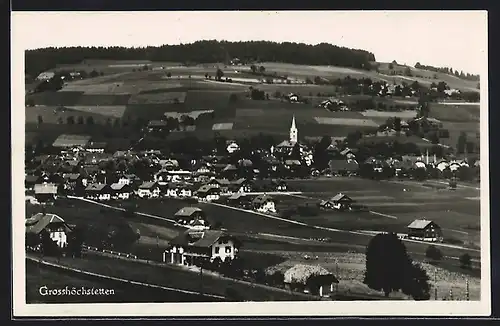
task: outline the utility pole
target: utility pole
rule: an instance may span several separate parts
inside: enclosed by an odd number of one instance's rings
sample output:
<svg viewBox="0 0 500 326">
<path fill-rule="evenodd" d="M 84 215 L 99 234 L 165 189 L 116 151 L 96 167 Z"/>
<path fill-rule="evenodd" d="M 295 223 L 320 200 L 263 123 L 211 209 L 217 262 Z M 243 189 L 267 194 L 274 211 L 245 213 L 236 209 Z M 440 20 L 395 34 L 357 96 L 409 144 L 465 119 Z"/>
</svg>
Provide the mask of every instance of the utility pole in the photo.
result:
<svg viewBox="0 0 500 326">
<path fill-rule="evenodd" d="M 434 296 L 436 301 L 438 300 L 437 291 L 438 293 L 437 288 L 437 269 L 435 269 L 434 272 Z"/>
<path fill-rule="evenodd" d="M 338 264 L 338 258 L 336 261 L 336 275 L 337 279 L 338 283 L 337 281 L 335 288 L 336 286 L 336 293 L 338 296 L 338 285 L 340 281 L 339 271 Z"/>
<path fill-rule="evenodd" d="M 200 263 L 200 289 L 199 293 L 201 297 L 203 294 L 203 263 Z"/>
<path fill-rule="evenodd" d="M 467 277 L 466 282 L 466 301 L 470 301 L 469 285 L 469 281 Z"/>
</svg>

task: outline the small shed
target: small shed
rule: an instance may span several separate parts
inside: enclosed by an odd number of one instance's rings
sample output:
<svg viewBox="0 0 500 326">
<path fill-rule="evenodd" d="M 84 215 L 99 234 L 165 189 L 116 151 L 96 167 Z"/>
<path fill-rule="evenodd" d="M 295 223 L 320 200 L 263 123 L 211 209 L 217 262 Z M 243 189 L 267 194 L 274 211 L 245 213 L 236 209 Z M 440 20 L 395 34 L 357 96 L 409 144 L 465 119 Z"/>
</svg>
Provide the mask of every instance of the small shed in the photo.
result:
<svg viewBox="0 0 500 326">
<path fill-rule="evenodd" d="M 298 264 L 287 270 L 284 274 L 284 279 L 285 287 L 290 290 L 296 290 L 322 296 L 327 294 L 333 292 L 333 284 L 339 283 L 338 279 L 334 275 L 324 268 L 318 265 L 312 265 Z"/>
</svg>

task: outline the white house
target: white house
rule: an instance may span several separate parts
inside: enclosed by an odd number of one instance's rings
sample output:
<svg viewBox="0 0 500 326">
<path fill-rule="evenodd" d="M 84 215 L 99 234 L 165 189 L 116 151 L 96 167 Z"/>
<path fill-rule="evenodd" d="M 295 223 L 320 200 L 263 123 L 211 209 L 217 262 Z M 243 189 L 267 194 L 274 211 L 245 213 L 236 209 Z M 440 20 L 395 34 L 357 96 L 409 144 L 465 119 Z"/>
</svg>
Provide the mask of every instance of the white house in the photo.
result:
<svg viewBox="0 0 500 326">
<path fill-rule="evenodd" d="M 205 230 L 201 231 L 189 230 L 174 238 L 170 243 L 170 247 L 163 253 L 163 261 L 173 264 L 189 266 L 199 266 L 206 261 L 213 261 L 218 258 L 223 261 L 237 257 L 241 244 L 239 240 L 223 231 L 215 230 Z"/>
<path fill-rule="evenodd" d="M 253 199 L 252 204 L 255 210 L 259 212 L 266 213 L 276 213 L 275 201 L 269 196 L 265 195 L 260 195 Z"/>
<path fill-rule="evenodd" d="M 89 183 L 85 189 L 85 197 L 91 199 L 97 200 L 106 201 L 111 199 L 111 194 L 112 190 L 111 189 L 108 185 L 104 184 L 94 183 Z"/>
<path fill-rule="evenodd" d="M 54 214 L 42 213 L 38 213 L 25 220 L 26 234 L 33 234 L 38 236 L 42 231 L 48 232 L 50 238 L 61 248 L 67 247 L 68 241 L 68 234 L 72 231 L 69 225 L 60 217 Z"/>
<path fill-rule="evenodd" d="M 154 182 L 144 182 L 143 184 L 139 186 L 137 193 L 137 195 L 141 198 L 158 198 L 160 194 L 160 189 L 156 183 Z"/>
<path fill-rule="evenodd" d="M 220 188 L 214 187 L 210 185 L 203 185 L 196 191 L 196 195 L 200 201 L 205 201 L 210 202 L 208 201 L 218 200 L 220 197 L 221 192 Z"/>
<path fill-rule="evenodd" d="M 234 141 L 230 141 L 229 144 L 228 144 L 226 149 L 229 154 L 231 154 L 239 150 L 239 145 Z"/>
<path fill-rule="evenodd" d="M 133 192 L 130 186 L 127 184 L 113 183 L 110 187 L 112 191 L 111 197 L 114 199 L 120 199 L 125 200 L 129 199 L 131 195 Z"/>
</svg>

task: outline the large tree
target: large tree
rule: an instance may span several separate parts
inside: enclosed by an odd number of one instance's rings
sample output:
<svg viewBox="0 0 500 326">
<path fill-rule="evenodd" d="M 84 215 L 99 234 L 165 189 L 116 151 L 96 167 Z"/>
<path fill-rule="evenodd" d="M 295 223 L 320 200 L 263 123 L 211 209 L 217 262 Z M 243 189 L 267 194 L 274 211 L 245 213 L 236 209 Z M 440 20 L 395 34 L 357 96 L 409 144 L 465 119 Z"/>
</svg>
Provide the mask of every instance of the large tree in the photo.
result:
<svg viewBox="0 0 500 326">
<path fill-rule="evenodd" d="M 364 283 L 374 290 L 382 290 L 387 298 L 391 292 L 401 290 L 407 281 L 405 278 L 410 273 L 412 266 L 412 262 L 407 253 L 405 246 L 394 232 L 388 234 L 379 234 L 372 238 L 368 245 L 366 253 L 366 268 L 365 272 Z"/>
</svg>

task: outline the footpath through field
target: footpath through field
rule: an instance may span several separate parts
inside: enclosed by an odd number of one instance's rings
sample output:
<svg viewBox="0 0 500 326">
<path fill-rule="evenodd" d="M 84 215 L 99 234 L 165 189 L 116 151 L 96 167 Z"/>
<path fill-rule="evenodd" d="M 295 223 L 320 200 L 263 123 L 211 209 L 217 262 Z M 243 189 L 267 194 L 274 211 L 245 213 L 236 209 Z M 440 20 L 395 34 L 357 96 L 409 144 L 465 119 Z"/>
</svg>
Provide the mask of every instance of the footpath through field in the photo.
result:
<svg viewBox="0 0 500 326">
<path fill-rule="evenodd" d="M 373 232 L 353 231 L 332 228 L 309 224 L 297 221 L 287 219 L 263 213 L 254 211 L 211 202 L 207 202 L 206 204 L 218 206 L 223 208 L 235 210 L 253 214 L 281 221 L 292 224 L 323 230 L 347 234 L 360 235 L 372 237 L 377 233 Z M 71 196 L 67 196 L 68 198 L 73 199 L 80 200 L 112 209 L 123 211 L 125 211 L 125 208 L 116 207 L 80 197 Z M 433 245 L 437 246 L 476 252 L 481 252 L 477 249 L 469 248 L 449 244 L 437 243 L 433 243 Z M 137 214 L 143 216 L 166 221 L 175 224 L 174 220 L 146 213 L 134 212 Z M 422 244 L 422 241 L 407 239 L 401 239 L 404 241 Z"/>
</svg>

